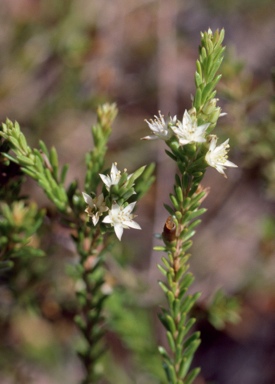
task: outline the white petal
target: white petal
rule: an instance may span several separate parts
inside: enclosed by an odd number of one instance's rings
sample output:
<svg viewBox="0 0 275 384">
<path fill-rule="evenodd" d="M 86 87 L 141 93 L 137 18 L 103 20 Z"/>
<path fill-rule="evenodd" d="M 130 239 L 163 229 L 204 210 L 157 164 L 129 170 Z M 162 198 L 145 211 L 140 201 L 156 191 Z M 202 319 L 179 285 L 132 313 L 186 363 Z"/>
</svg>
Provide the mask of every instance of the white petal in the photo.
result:
<svg viewBox="0 0 275 384">
<path fill-rule="evenodd" d="M 205 132 L 208 127 L 209 127 L 210 123 L 207 123 L 202 125 L 198 127 L 197 126 L 197 131 L 201 134 Z"/>
<path fill-rule="evenodd" d="M 112 163 L 111 172 L 112 173 L 117 174 L 119 172 L 117 167 L 117 163 Z"/>
<path fill-rule="evenodd" d="M 176 124 L 177 122 L 177 115 L 174 115 L 173 119 L 170 115 L 170 122 L 169 122 L 172 126 L 172 124 Z"/>
<path fill-rule="evenodd" d="M 132 228 L 141 230 L 142 229 L 138 223 L 132 220 L 131 221 L 126 220 L 122 223 L 126 225 L 127 225 L 127 226 Z"/>
<path fill-rule="evenodd" d="M 225 175 L 224 170 L 225 167 L 223 165 L 217 164 L 214 166 L 218 172 Z"/>
<path fill-rule="evenodd" d="M 111 224 L 112 222 L 111 217 L 110 219 L 110 215 L 108 215 L 101 221 L 104 223 Z"/>
<path fill-rule="evenodd" d="M 184 125 L 185 124 L 192 124 L 192 120 L 187 110 L 185 110 L 182 121 Z"/>
<path fill-rule="evenodd" d="M 114 182 L 118 181 L 117 180 L 117 177 L 119 173 L 119 171 L 116 165 L 116 163 L 113 163 L 111 169 L 110 173 L 111 177 L 111 181 Z"/>
<path fill-rule="evenodd" d="M 102 174 L 99 174 L 99 175 L 103 182 L 107 187 L 110 187 L 111 183 L 109 176 L 106 176 Z"/>
<path fill-rule="evenodd" d="M 226 141 L 225 139 L 225 141 L 222 145 L 221 143 L 221 146 L 225 146 L 226 147 L 229 141 L 229 137 Z"/>
<path fill-rule="evenodd" d="M 114 227 L 115 232 L 117 237 L 118 237 L 118 238 L 120 241 L 123 233 L 123 229 L 122 225 L 118 224 L 117 223 Z"/>
<path fill-rule="evenodd" d="M 172 127 L 171 125 L 171 128 L 174 132 L 176 134 L 181 134 L 181 130 L 179 129 L 177 125 L 173 125 Z"/>
<path fill-rule="evenodd" d="M 161 114 L 160 110 L 159 112 L 159 117 L 155 115 L 154 118 L 155 119 L 145 120 L 149 127 L 156 137 L 152 136 L 147 136 L 141 139 L 146 140 L 152 140 L 159 139 L 167 141 L 171 136 L 171 131 L 169 127 L 170 122 L 174 123 L 171 121 L 171 117 L 170 116 L 170 120 L 167 124 L 166 122 Z"/>
<path fill-rule="evenodd" d="M 228 167 L 239 167 L 237 165 L 232 162 L 228 160 L 227 160 L 224 165 Z"/>
<path fill-rule="evenodd" d="M 99 216 L 100 215 L 96 214 L 92 216 L 92 221 L 94 225 L 95 226 L 96 226 L 99 220 Z"/>
<path fill-rule="evenodd" d="M 102 192 L 98 197 L 97 200 L 97 206 L 100 207 L 104 201 L 104 196 Z"/>
<path fill-rule="evenodd" d="M 134 202 L 130 204 L 123 209 L 123 212 L 126 214 L 128 214 L 132 212 L 136 204 L 136 202 Z"/>
<path fill-rule="evenodd" d="M 119 213 L 120 209 L 120 207 L 117 203 L 113 203 L 112 206 L 111 210 L 112 214 L 113 215 L 117 215 Z"/>
<path fill-rule="evenodd" d="M 209 152 L 212 152 L 216 147 L 217 141 L 217 137 L 216 135 L 212 135 L 210 144 L 209 148 Z"/>
<path fill-rule="evenodd" d="M 190 140 L 179 138 L 179 142 L 181 145 L 185 145 L 190 143 Z"/>
<path fill-rule="evenodd" d="M 94 206 L 93 201 L 93 200 L 89 195 L 84 192 L 82 192 L 83 197 L 86 203 L 92 208 Z"/>
</svg>

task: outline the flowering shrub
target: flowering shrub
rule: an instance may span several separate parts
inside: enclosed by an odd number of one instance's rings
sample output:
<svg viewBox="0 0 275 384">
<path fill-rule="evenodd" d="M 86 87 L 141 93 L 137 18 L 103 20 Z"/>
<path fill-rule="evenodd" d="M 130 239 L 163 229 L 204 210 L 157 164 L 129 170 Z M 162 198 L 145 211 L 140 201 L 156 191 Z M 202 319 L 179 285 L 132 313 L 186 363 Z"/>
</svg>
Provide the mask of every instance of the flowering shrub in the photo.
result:
<svg viewBox="0 0 275 384">
<path fill-rule="evenodd" d="M 85 375 L 82 384 L 97 383 L 103 374 L 99 366 L 106 347 L 104 338 L 107 329 L 104 303 L 113 290 L 105 284 L 107 280 L 106 254 L 112 251 L 112 244 L 108 237 L 114 233 L 120 242 L 125 229 L 142 229 L 135 219 L 134 210 L 141 197 L 147 192 L 154 180 L 153 173 L 154 165 L 142 166 L 129 175 L 126 169 L 120 171 L 114 162 L 108 174 L 104 171 L 108 140 L 117 111 L 115 104 L 105 104 L 97 109 L 97 122 L 92 128 L 94 148 L 86 154 L 86 173 L 83 192 L 76 181 L 71 181 L 66 189 L 65 184 L 68 166 L 64 166 L 60 169 L 56 149 L 49 150 L 41 140 L 39 149 L 32 149 L 28 144 L 18 124 L 7 120 L 0 131 L 1 143 L 1 162 L 8 167 L 14 162 L 19 168 L 21 173 L 28 176 L 37 182 L 54 205 L 64 226 L 69 229 L 78 254 L 78 260 L 74 272 L 77 302 L 74 319 L 83 337 L 83 343 L 79 351 L 79 356 L 85 369 Z M 162 235 L 163 245 L 154 248 L 164 253 L 162 263 L 158 266 L 165 279 L 159 283 L 167 301 L 167 307 L 161 309 L 159 317 L 165 329 L 169 348 L 159 346 L 167 382 L 171 384 L 191 384 L 199 372 L 198 368 L 192 369 L 191 364 L 196 350 L 200 342 L 199 332 L 192 333 L 192 327 L 196 321 L 192 314 L 192 309 L 199 297 L 199 293 L 189 293 L 189 288 L 194 279 L 190 271 L 188 261 L 191 255 L 187 252 L 191 245 L 195 229 L 200 222 L 199 218 L 206 210 L 200 206 L 208 191 L 200 185 L 208 165 L 212 167 L 225 176 L 225 167 L 237 167 L 227 159 L 229 148 L 228 140 L 217 146 L 217 135 L 211 134 L 222 114 L 217 102 L 215 87 L 220 78 L 217 72 L 222 61 L 224 49 L 223 45 L 224 31 L 208 31 L 201 34 L 200 54 L 196 64 L 197 70 L 195 76 L 196 90 L 190 110 L 184 112 L 182 120 L 169 116 L 165 119 L 161 112 L 151 120 L 145 120 L 153 134 L 146 136 L 142 140 L 164 140 L 168 148 L 166 152 L 178 167 L 175 176 L 174 192 L 170 194 L 171 205 L 164 205 L 169 215 L 165 222 Z M 28 245 L 30 238 L 41 224 L 44 212 L 39 212 L 35 204 L 25 205 L 18 193 L 14 194 L 11 187 L 9 194 L 11 208 L 6 204 L 1 204 L 1 243 L 4 247 L 1 253 L 0 266 L 4 270 L 13 268 L 15 258 L 29 252 L 31 256 L 41 256 L 41 252 Z M 226 303 L 219 295 L 219 302 Z M 233 319 L 232 312 L 228 311 Z"/>
</svg>

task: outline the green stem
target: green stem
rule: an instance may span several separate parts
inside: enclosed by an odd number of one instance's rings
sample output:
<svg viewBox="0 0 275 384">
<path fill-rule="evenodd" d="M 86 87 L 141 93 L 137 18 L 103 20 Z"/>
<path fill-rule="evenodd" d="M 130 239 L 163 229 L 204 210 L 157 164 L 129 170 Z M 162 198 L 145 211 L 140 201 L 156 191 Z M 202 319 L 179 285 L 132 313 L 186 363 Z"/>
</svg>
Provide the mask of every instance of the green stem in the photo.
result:
<svg viewBox="0 0 275 384">
<path fill-rule="evenodd" d="M 79 354 L 86 371 L 85 377 L 81 384 L 94 384 L 98 378 L 96 371 L 96 362 L 104 351 L 104 344 L 102 340 L 103 334 L 104 318 L 103 313 L 103 304 L 107 296 L 102 290 L 102 286 L 104 283 L 104 251 L 103 238 L 99 228 L 95 231 L 90 231 L 88 227 L 87 232 L 82 236 L 80 231 L 77 239 L 76 239 L 78 251 L 81 257 L 80 263 L 82 272 L 81 277 L 84 286 L 80 294 L 79 300 L 80 306 L 76 322 L 86 341 L 86 347 L 84 351 Z"/>
</svg>

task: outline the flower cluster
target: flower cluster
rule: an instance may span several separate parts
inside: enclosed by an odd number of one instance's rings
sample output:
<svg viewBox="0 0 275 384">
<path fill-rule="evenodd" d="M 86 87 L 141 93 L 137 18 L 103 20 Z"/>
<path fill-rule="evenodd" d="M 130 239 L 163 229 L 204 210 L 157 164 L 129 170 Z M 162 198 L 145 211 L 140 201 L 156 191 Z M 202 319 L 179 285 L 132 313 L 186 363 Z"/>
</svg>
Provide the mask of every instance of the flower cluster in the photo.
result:
<svg viewBox="0 0 275 384">
<path fill-rule="evenodd" d="M 155 114 L 155 119 L 150 119 L 150 121 L 146 120 L 145 120 L 152 131 L 154 135 L 150 136 L 147 136 L 141 139 L 146 140 L 151 140 L 158 139 L 158 138 L 166 141 L 170 139 L 173 133 L 171 129 L 171 127 L 175 125 L 177 121 L 177 117 L 175 115 L 172 119 L 171 116 L 167 122 L 165 122 L 163 114 L 162 116 L 160 110 L 159 112 L 159 116 L 158 118 Z"/>
<path fill-rule="evenodd" d="M 225 167 L 237 167 L 237 165 L 226 159 L 228 158 L 227 154 L 229 150 L 230 147 L 228 143 L 230 139 L 228 139 L 223 143 L 221 145 L 217 146 L 217 136 L 215 135 L 209 135 L 209 141 L 210 143 L 208 152 L 206 154 L 205 158 L 207 163 L 211 166 L 215 168 L 218 172 L 222 174 L 226 177 L 226 175 L 224 172 Z"/>
<path fill-rule="evenodd" d="M 211 123 L 207 123 L 200 125 L 197 124 L 196 116 L 189 114 L 187 110 L 185 110 L 182 121 L 177 120 L 176 116 L 166 121 L 159 111 L 159 117 L 155 116 L 154 120 L 145 120 L 154 135 L 152 136 L 147 136 L 143 138 L 144 140 L 161 139 L 167 142 L 174 136 L 177 140 L 180 146 L 184 146 L 188 144 L 201 144 L 206 143 L 208 151 L 205 156 L 205 159 L 208 165 L 215 168 L 218 172 L 226 176 L 224 171 L 225 167 L 238 167 L 234 163 L 230 162 L 227 155 L 230 147 L 228 143 L 230 139 L 228 139 L 221 145 L 217 146 L 217 136 L 207 134 L 207 130 Z"/>
<path fill-rule="evenodd" d="M 108 208 L 105 203 L 103 193 L 101 193 L 98 197 L 92 198 L 87 194 L 84 192 L 82 192 L 83 197 L 87 205 L 87 207 L 85 211 L 92 220 L 92 221 L 95 226 L 98 222 L 100 217 L 104 212 L 108 211 Z"/>
<path fill-rule="evenodd" d="M 127 199 L 123 199 L 124 201 L 119 203 L 117 202 L 119 195 L 118 190 L 117 193 L 113 193 L 112 188 L 114 186 L 120 187 L 126 189 L 128 197 L 136 193 L 132 188 L 135 180 L 140 175 L 144 168 L 144 166 L 133 174 L 128 175 L 125 168 L 123 175 L 117 168 L 117 163 L 113 163 L 111 168 L 110 175 L 99 174 L 100 177 L 105 185 L 108 195 L 104 196 L 103 192 L 98 196 L 93 198 L 84 192 L 82 192 L 83 197 L 87 205 L 87 207 L 85 211 L 91 219 L 95 227 L 98 223 L 101 216 L 105 217 L 100 221 L 105 224 L 110 224 L 114 229 L 115 233 L 120 241 L 124 230 L 125 229 L 133 228 L 137 229 L 141 229 L 140 225 L 132 219 L 136 216 L 131 213 L 135 207 L 136 201 L 127 205 L 125 204 Z M 110 206 L 107 206 L 106 201 L 111 201 Z M 123 196 L 126 195 L 125 191 L 122 192 Z"/>
<path fill-rule="evenodd" d="M 192 120 L 192 118 L 187 111 L 185 111 L 183 117 L 182 122 L 178 121 L 177 121 L 175 125 L 171 126 L 171 127 L 173 131 L 177 137 L 180 145 L 185 145 L 191 143 L 202 143 L 206 141 L 205 137 L 206 131 L 206 130 L 210 124 L 209 123 L 198 126 L 197 125 L 197 121 L 193 118 Z"/>
<path fill-rule="evenodd" d="M 132 212 L 135 206 L 136 202 L 135 202 L 128 205 L 124 208 L 116 203 L 113 203 L 108 215 L 104 218 L 102 222 L 105 223 L 111 224 L 114 228 L 114 230 L 119 240 L 121 240 L 124 228 L 130 228 L 141 229 L 140 225 L 133 220 L 134 216 L 131 212 Z"/>
<path fill-rule="evenodd" d="M 113 163 L 111 168 L 110 175 L 105 176 L 107 175 L 99 174 L 99 175 L 106 187 L 109 192 L 112 185 L 117 185 L 119 182 L 121 178 L 121 170 L 120 172 L 117 168 L 117 163 Z M 127 179 L 128 179 L 132 176 L 128 174 Z M 125 168 L 124 172 L 128 171 Z"/>
</svg>

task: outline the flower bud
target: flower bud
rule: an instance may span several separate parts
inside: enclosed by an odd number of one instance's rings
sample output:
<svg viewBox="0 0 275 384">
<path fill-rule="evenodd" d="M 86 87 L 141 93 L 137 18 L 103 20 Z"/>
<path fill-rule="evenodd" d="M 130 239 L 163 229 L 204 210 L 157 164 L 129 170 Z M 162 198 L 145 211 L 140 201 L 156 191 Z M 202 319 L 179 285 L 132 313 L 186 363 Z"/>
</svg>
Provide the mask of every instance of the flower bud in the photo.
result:
<svg viewBox="0 0 275 384">
<path fill-rule="evenodd" d="M 189 116 L 196 121 L 197 119 L 197 112 L 195 108 L 194 107 L 192 108 L 188 111 Z"/>
<path fill-rule="evenodd" d="M 172 137 L 167 143 L 171 149 L 174 154 L 177 154 L 179 149 L 179 145 L 180 146 L 178 141 L 176 137 Z"/>
<path fill-rule="evenodd" d="M 210 117 L 210 120 L 212 124 L 215 124 L 217 121 L 220 115 L 221 111 L 221 110 L 219 107 L 215 109 L 215 110 Z"/>
<path fill-rule="evenodd" d="M 196 144 L 194 143 L 189 144 L 185 145 L 184 150 L 185 148 L 185 154 L 188 154 L 186 155 L 191 156 L 195 154 L 196 152 Z"/>
<path fill-rule="evenodd" d="M 210 100 L 203 106 L 202 111 L 204 114 L 209 115 L 213 113 L 215 111 L 216 107 L 216 106 L 218 99 L 215 98 Z"/>
</svg>

